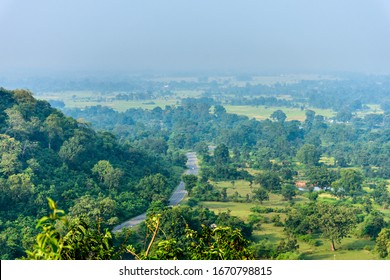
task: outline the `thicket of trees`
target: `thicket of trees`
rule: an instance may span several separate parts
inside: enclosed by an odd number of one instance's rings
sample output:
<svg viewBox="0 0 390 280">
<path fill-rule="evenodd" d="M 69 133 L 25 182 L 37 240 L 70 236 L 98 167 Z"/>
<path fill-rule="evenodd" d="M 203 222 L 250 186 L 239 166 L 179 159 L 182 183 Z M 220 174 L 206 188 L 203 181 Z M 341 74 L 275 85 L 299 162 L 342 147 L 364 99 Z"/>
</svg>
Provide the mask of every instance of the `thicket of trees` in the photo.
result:
<svg viewBox="0 0 390 280">
<path fill-rule="evenodd" d="M 63 209 L 75 217 L 85 216 L 86 222 L 93 224 L 97 223 L 103 228 L 108 228 L 122 220 L 140 214 L 148 208 L 151 202 L 158 200 L 167 200 L 171 192 L 178 182 L 185 163 L 185 155 L 180 155 L 176 150 L 158 149 L 158 145 L 147 145 L 148 138 L 144 137 L 145 143 L 126 141 L 118 141 L 115 135 L 103 131 L 95 132 L 88 123 L 76 120 L 51 107 L 46 101 L 36 100 L 29 91 L 21 90 L 9 91 L 1 88 L 0 93 L 0 224 L 0 259 L 14 259 L 24 255 L 25 248 L 30 248 L 34 240 L 36 220 L 46 213 L 46 198 L 50 197 L 55 201 L 60 201 Z"/>
</svg>

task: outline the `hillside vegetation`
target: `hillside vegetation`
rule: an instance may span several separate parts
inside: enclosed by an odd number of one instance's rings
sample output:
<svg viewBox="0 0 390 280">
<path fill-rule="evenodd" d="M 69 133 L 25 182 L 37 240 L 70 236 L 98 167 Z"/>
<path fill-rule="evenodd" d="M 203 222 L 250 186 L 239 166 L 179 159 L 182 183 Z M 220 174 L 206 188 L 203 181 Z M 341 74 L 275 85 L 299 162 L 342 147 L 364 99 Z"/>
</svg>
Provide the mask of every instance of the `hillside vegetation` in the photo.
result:
<svg viewBox="0 0 390 280">
<path fill-rule="evenodd" d="M 99 224 L 100 228 L 110 227 L 125 219 L 144 212 L 153 200 L 167 200 L 171 192 L 179 180 L 185 161 L 185 156 L 163 148 L 159 153 L 143 145 L 124 141 L 120 142 L 112 133 L 94 131 L 88 123 L 78 121 L 51 107 L 48 102 L 35 99 L 30 92 L 23 90 L 10 91 L 0 88 L 0 189 L 0 259 L 11 259 L 23 256 L 26 248 L 31 248 L 36 232 L 35 226 L 38 219 L 47 213 L 47 197 L 59 202 L 62 208 L 73 217 L 85 217 L 88 223 Z"/>
</svg>

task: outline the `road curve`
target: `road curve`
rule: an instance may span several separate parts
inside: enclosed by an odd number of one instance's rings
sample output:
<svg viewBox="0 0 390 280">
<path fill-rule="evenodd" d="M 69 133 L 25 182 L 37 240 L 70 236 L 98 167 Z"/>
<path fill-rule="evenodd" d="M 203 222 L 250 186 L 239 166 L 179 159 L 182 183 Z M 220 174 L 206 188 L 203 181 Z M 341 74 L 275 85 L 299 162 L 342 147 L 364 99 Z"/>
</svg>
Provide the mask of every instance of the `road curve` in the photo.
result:
<svg viewBox="0 0 390 280">
<path fill-rule="evenodd" d="M 184 198 L 187 194 L 187 191 L 185 189 L 185 185 L 183 181 L 181 181 L 176 188 L 171 197 L 169 201 L 169 206 L 174 206 L 179 204 Z M 198 175 L 199 168 L 195 151 L 186 153 L 187 161 L 186 165 L 188 169 L 186 170 L 185 174 L 189 174 Z M 113 230 L 114 233 L 119 231 L 125 228 L 130 228 L 134 226 L 139 224 L 146 219 L 146 213 L 137 216 L 114 227 Z"/>
</svg>

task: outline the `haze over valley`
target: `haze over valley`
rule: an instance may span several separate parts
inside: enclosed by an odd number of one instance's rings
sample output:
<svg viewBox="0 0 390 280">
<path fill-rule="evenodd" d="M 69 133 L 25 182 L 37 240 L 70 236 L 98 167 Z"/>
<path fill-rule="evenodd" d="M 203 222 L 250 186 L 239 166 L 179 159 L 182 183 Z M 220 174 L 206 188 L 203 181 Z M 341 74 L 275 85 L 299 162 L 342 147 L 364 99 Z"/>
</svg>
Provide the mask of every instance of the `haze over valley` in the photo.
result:
<svg viewBox="0 0 390 280">
<path fill-rule="evenodd" d="M 60 3 L 44 0 L 30 2 L 3 0 L 0 4 L 0 33 L 4 41 L 0 46 L 0 259 L 111 260 L 125 259 L 138 260 L 242 260 L 253 259 L 280 260 L 377 260 L 390 258 L 390 7 L 389 1 L 334 1 L 251 1 L 154 1 L 68 1 Z"/>
</svg>

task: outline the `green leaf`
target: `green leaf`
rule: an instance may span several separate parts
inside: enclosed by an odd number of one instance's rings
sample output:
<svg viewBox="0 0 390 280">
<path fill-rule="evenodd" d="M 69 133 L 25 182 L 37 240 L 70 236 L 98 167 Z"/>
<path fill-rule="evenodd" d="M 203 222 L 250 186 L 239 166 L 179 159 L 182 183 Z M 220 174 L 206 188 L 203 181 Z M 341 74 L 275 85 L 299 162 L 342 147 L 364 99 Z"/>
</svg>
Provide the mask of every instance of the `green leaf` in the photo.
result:
<svg viewBox="0 0 390 280">
<path fill-rule="evenodd" d="M 47 198 L 50 209 L 55 210 L 57 208 L 56 205 L 56 203 L 52 200 L 53 199 Z"/>
</svg>

